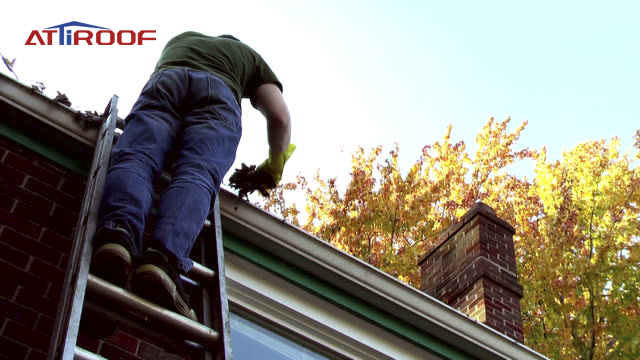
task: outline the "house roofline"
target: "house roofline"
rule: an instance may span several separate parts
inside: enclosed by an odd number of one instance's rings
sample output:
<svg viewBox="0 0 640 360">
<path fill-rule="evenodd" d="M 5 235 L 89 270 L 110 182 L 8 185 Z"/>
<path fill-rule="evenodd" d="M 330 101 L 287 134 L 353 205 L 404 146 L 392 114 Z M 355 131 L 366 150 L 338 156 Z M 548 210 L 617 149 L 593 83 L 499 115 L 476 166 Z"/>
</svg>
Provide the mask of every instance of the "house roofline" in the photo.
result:
<svg viewBox="0 0 640 360">
<path fill-rule="evenodd" d="M 81 127 L 79 123 L 75 118 L 77 112 L 71 108 L 57 102 L 27 86 L 12 79 L 4 74 L 0 73 L 0 100 L 7 103 L 65 134 L 85 145 L 95 146 L 95 142 L 98 132 L 98 128 L 92 128 L 86 129 Z"/>
</svg>

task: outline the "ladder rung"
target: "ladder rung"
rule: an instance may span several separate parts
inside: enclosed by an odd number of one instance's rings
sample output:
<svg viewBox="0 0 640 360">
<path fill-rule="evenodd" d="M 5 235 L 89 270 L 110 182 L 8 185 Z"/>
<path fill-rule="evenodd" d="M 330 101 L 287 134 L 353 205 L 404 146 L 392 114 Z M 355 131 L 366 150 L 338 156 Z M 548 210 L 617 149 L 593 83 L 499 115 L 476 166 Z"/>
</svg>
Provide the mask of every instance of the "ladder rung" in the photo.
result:
<svg viewBox="0 0 640 360">
<path fill-rule="evenodd" d="M 181 352 L 185 350 L 190 351 L 194 350 L 201 351 L 206 349 L 203 345 L 195 342 L 168 336 L 166 329 L 156 326 L 151 326 L 146 322 L 138 320 L 135 316 L 131 316 L 129 313 L 110 308 L 108 304 L 100 304 L 89 300 L 84 302 L 84 311 L 90 312 L 97 316 L 102 321 L 110 321 L 116 323 L 125 328 L 134 330 L 145 334 L 146 339 L 151 341 L 152 343 L 169 351 L 176 352 Z"/>
<path fill-rule="evenodd" d="M 107 359 L 103 357 L 76 346 L 75 348 L 74 355 L 74 360 L 107 360 Z"/>
<path fill-rule="evenodd" d="M 202 282 L 211 283 L 215 280 L 215 272 L 211 269 L 204 266 L 194 261 L 191 271 L 187 274 L 196 278 L 196 280 L 201 280 Z"/>
<path fill-rule="evenodd" d="M 196 322 L 156 305 L 125 290 L 89 274 L 87 281 L 87 290 L 88 290 L 117 305 L 130 309 L 151 320 L 168 325 L 180 333 L 184 334 L 186 338 L 210 346 L 219 339 L 219 333 L 216 331 Z"/>
<path fill-rule="evenodd" d="M 183 284 L 184 285 L 188 286 L 194 289 L 199 289 L 202 287 L 200 283 L 201 282 L 199 282 L 184 275 L 180 274 L 180 279 L 182 280 Z"/>
</svg>

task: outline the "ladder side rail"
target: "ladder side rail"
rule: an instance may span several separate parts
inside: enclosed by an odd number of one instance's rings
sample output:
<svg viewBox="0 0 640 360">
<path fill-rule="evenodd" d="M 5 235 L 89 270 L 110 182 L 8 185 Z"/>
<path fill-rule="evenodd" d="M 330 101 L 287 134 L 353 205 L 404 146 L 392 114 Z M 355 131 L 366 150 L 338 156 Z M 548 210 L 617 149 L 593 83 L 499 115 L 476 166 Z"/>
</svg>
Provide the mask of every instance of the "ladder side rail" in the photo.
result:
<svg viewBox="0 0 640 360">
<path fill-rule="evenodd" d="M 226 277 L 224 259 L 224 251 L 221 222 L 219 200 L 219 196 L 216 195 L 213 210 L 213 215 L 211 219 L 211 224 L 213 227 L 215 250 L 215 264 L 211 264 L 214 271 L 218 276 L 216 278 L 216 285 L 218 292 L 212 301 L 215 325 L 214 329 L 218 329 L 221 338 L 219 342 L 219 349 L 216 360 L 232 360 L 231 333 L 230 329 L 229 310 L 226 282 Z"/>
<path fill-rule="evenodd" d="M 95 231 L 97 214 L 102 196 L 104 183 L 112 149 L 117 116 L 117 108 L 118 96 L 114 95 L 108 106 L 108 116 L 101 126 L 99 133 L 78 221 L 63 285 L 63 289 L 56 316 L 56 320 L 50 343 L 48 360 L 60 359 L 67 360 L 73 359 L 74 355 L 85 292 L 92 248 L 91 239 Z"/>
<path fill-rule="evenodd" d="M 210 281 L 203 284 L 201 288 L 202 296 L 202 301 L 200 310 L 204 325 L 210 328 L 215 328 L 214 315 L 212 312 L 212 304 L 211 302 L 212 290 L 215 295 L 215 286 L 217 286 L 217 282 L 214 275 Z M 208 266 L 211 259 L 207 255 L 207 248 L 213 244 L 209 243 L 212 239 L 215 243 L 215 235 L 211 228 L 203 226 L 200 236 L 199 246 L 200 254 L 200 260 Z M 214 360 L 215 358 L 213 353 L 209 352 L 205 352 L 201 358 L 204 360 Z M 219 344 L 216 348 L 220 348 Z"/>
</svg>

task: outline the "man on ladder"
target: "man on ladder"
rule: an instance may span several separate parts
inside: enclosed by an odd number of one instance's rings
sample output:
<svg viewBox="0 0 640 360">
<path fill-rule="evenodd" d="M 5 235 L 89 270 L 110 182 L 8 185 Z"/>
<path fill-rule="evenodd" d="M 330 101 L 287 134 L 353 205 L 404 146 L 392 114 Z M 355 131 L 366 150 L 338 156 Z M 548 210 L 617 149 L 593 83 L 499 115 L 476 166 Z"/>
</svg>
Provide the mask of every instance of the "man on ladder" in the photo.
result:
<svg viewBox="0 0 640 360">
<path fill-rule="evenodd" d="M 286 162 L 296 147 L 290 143 L 290 116 L 282 94 L 282 85 L 267 64 L 257 52 L 230 35 L 213 37 L 194 32 L 186 32 L 171 39 L 165 47 L 155 70 L 125 121 L 125 130 L 113 149 L 96 230 L 91 272 L 119 286 L 125 286 L 128 275 L 132 271 L 132 292 L 195 321 L 195 313 L 188 305 L 179 274 L 188 272 L 193 264 L 188 256 L 208 214 L 223 178 L 233 164 L 241 134 L 241 98 L 247 98 L 267 119 L 269 157 L 254 171 L 273 180 L 271 185 L 279 183 Z M 161 195 L 157 205 L 157 215 L 151 243 L 143 243 L 142 235 L 146 218 L 152 207 L 153 184 L 164 168 L 169 152 L 177 152 L 177 158 L 171 169 L 172 181 Z"/>
</svg>

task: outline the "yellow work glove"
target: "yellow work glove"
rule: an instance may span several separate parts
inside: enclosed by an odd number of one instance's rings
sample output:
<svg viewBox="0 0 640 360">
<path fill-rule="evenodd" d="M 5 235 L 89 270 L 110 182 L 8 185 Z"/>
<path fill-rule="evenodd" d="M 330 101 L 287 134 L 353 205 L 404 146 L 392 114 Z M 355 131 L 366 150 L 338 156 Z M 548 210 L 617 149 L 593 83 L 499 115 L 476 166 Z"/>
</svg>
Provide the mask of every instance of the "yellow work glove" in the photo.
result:
<svg viewBox="0 0 640 360">
<path fill-rule="evenodd" d="M 292 154 L 296 148 L 296 145 L 290 144 L 285 152 L 276 153 L 276 152 L 270 150 L 269 156 L 270 157 L 257 167 L 256 172 L 259 173 L 266 173 L 270 175 L 274 183 L 273 187 L 277 186 L 281 180 L 285 164 Z"/>
</svg>

